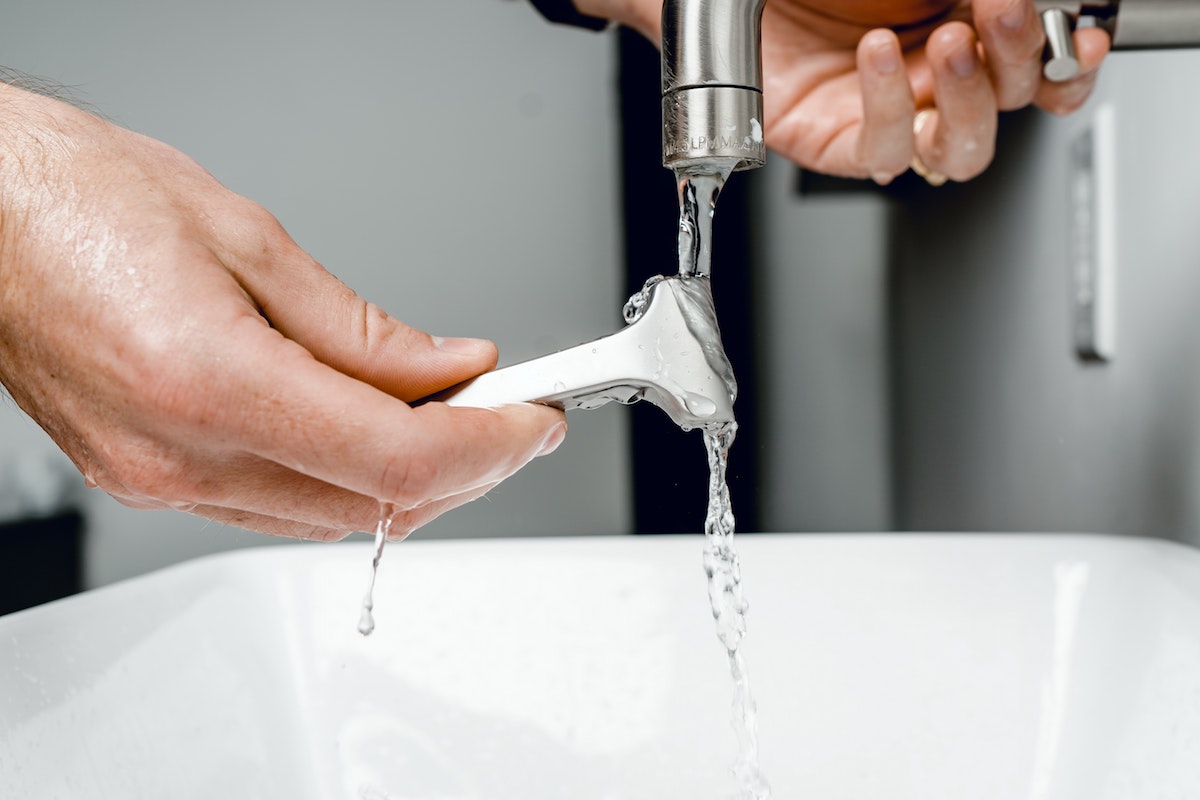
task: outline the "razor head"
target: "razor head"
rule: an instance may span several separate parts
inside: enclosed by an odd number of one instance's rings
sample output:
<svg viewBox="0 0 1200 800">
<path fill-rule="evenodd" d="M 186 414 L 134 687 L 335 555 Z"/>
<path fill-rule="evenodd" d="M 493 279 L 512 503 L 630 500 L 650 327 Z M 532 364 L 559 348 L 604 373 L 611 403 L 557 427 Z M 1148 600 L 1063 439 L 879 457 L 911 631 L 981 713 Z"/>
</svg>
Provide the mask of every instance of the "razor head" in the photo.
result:
<svg viewBox="0 0 1200 800">
<path fill-rule="evenodd" d="M 715 429 L 732 422 L 736 383 L 722 345 L 708 278 L 676 276 L 653 281 L 643 290 L 646 296 L 635 319 L 619 332 L 578 346 L 487 373 L 431 398 L 455 406 L 493 407 L 516 402 L 537 402 L 568 409 L 597 408 L 610 402 L 631 403 L 644 399 L 665 411 L 684 431 L 696 428 Z"/>
</svg>

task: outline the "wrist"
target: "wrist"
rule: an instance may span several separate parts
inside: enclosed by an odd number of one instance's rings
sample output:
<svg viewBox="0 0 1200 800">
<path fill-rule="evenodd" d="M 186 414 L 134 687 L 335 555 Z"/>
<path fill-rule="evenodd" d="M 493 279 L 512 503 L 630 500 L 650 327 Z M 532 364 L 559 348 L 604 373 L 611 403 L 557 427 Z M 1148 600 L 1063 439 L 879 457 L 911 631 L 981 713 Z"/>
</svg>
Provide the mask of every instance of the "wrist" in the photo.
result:
<svg viewBox="0 0 1200 800">
<path fill-rule="evenodd" d="M 43 168 L 46 134 L 45 114 L 40 102 L 44 100 L 28 91 L 0 82 L 0 236 L 5 244 L 6 255 L 14 251 L 13 243 L 19 241 L 19 221 L 23 221 L 30 204 L 31 191 L 40 185 Z"/>
<path fill-rule="evenodd" d="M 65 102 L 34 90 L 0 81 L 0 271 L 13 266 L 14 261 L 29 255 L 26 245 L 45 239 L 44 226 L 48 219 L 63 214 L 79 188 L 74 181 L 73 174 L 87 134 L 98 118 Z"/>
<path fill-rule="evenodd" d="M 15 168 L 27 169 L 32 166 L 30 158 L 39 154 L 55 139 L 63 135 L 67 119 L 73 114 L 84 113 L 50 96 L 42 94 L 30 89 L 0 81 L 0 172 L 6 173 Z"/>
</svg>

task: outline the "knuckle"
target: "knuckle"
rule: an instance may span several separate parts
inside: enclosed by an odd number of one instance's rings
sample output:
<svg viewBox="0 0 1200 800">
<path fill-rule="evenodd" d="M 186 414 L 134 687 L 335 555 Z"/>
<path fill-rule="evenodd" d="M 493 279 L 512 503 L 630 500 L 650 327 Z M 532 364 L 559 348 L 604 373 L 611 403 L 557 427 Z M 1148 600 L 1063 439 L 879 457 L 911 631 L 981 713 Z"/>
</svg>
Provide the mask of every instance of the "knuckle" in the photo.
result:
<svg viewBox="0 0 1200 800">
<path fill-rule="evenodd" d="M 385 310 L 373 303 L 354 295 L 358 326 L 361 331 L 360 346 L 365 357 L 369 359 L 382 357 L 394 349 L 410 352 L 429 347 L 432 343 L 432 338 L 424 332 L 401 323 L 390 316 Z"/>
<path fill-rule="evenodd" d="M 153 368 L 137 403 L 143 419 L 149 420 L 153 425 L 192 431 L 213 431 L 219 415 L 217 400 L 214 394 L 200 389 L 211 384 L 203 375 L 193 375 L 187 372 L 180 372 L 178 366 L 163 365 L 159 368 Z"/>
<path fill-rule="evenodd" d="M 223 220 L 223 231 L 227 241 L 233 244 L 235 250 L 250 258 L 256 258 L 287 251 L 297 247 L 277 218 L 263 206 L 239 197 Z"/>
<path fill-rule="evenodd" d="M 998 111 L 1012 111 L 1025 107 L 1034 101 L 1040 84 L 1040 71 L 1028 75 L 1024 74 L 1005 82 L 997 87 L 996 97 Z"/>
<path fill-rule="evenodd" d="M 146 365 L 150 380 L 145 386 L 145 390 L 140 396 L 139 405 L 150 420 L 177 420 L 190 414 L 193 404 L 190 398 L 192 393 L 187 380 L 172 370 L 161 369 L 154 358 Z"/>
<path fill-rule="evenodd" d="M 190 484 L 182 461 L 162 448 L 146 442 L 126 442 L 108 449 L 103 460 L 103 469 L 106 475 L 123 488 L 123 494 L 128 498 L 140 501 L 148 499 L 172 507 L 191 504 Z"/>
</svg>

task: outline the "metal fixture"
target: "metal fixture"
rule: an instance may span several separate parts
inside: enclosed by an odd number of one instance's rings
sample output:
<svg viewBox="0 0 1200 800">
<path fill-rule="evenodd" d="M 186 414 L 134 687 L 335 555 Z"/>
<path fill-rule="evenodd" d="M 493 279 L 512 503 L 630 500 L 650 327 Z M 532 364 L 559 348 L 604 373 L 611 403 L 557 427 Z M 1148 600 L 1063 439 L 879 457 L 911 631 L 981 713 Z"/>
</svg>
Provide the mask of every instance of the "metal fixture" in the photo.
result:
<svg viewBox="0 0 1200 800">
<path fill-rule="evenodd" d="M 1071 34 L 1077 26 L 1084 25 L 1102 28 L 1110 35 L 1113 50 L 1153 49 L 1200 47 L 1200 3 L 1195 0 L 1035 0 L 1048 38 L 1043 73 L 1051 81 L 1068 81 L 1080 74 Z"/>
<path fill-rule="evenodd" d="M 663 165 L 679 172 L 692 165 L 731 162 L 735 170 L 762 167 L 766 156 L 762 125 L 763 111 L 761 53 L 761 17 L 765 0 L 666 0 L 663 6 L 662 43 Z"/>
</svg>

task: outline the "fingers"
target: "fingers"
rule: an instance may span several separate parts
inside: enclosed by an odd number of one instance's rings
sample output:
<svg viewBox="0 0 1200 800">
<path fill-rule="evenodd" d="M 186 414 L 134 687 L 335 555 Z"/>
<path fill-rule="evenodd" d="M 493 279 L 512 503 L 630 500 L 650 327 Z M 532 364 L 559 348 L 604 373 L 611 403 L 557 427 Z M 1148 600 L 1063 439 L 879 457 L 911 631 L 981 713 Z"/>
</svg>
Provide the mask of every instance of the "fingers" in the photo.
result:
<svg viewBox="0 0 1200 800">
<path fill-rule="evenodd" d="M 168 361 L 136 374 L 145 377 L 136 401 L 109 422 L 114 434 L 100 432 L 93 443 L 95 482 L 126 502 L 184 509 L 267 532 L 320 537 L 373 526 L 378 501 L 387 501 L 410 513 L 412 527 L 502 481 L 534 457 L 552 451 L 566 434 L 562 412 L 542 406 L 518 405 L 492 410 L 447 407 L 433 402 L 415 409 L 386 393 L 317 361 L 308 351 L 263 323 L 251 307 L 232 314 L 217 301 L 203 306 L 219 339 L 172 350 Z"/>
<path fill-rule="evenodd" d="M 156 476 L 145 463 L 137 476 L 127 472 L 125 484 L 105 486 L 107 491 L 122 504 L 139 509 L 168 509 L 195 514 L 225 524 L 231 524 L 269 534 L 327 541 L 339 539 L 352 532 L 374 530 L 380 513 L 379 500 L 326 483 L 248 454 L 233 455 L 192 452 L 184 461 L 159 469 Z M 489 481 L 395 512 L 390 538 L 402 538 L 447 511 L 481 497 L 500 482 Z"/>
<path fill-rule="evenodd" d="M 1029 0 L 977 0 L 973 5 L 975 25 L 983 45 L 987 67 L 996 94 L 998 109 L 1005 110 L 1020 108 L 1032 103 L 1045 110 L 1059 114 L 1069 113 L 1079 108 L 1091 93 L 1096 79 L 1096 71 L 1112 46 L 1109 36 L 1099 28 L 1079 28 L 1073 35 L 1076 55 L 1080 63 L 1080 75 L 1074 80 L 1058 83 L 1042 78 L 1042 55 L 1045 45 L 1045 32 L 1039 16 Z"/>
<path fill-rule="evenodd" d="M 350 526 L 324 526 L 288 517 L 220 505 L 194 504 L 183 510 L 221 524 L 230 525 L 270 535 L 326 542 L 339 541 L 354 532 L 373 532 L 378 520 L 379 504 L 373 501 L 369 504 L 372 511 L 362 524 Z M 482 497 L 498 484 L 489 484 L 452 497 L 430 503 L 418 508 L 395 513 L 389 531 L 389 540 L 400 540 L 449 510 Z M 163 508 L 162 504 L 147 504 L 118 497 L 119 502 L 137 508 Z"/>
<path fill-rule="evenodd" d="M 221 422 L 235 444 L 262 458 L 333 485 L 407 509 L 504 479 L 536 456 L 552 451 L 566 434 L 562 412 L 542 406 L 520 404 L 494 409 L 453 408 L 433 402 L 414 409 L 366 384 L 333 370 L 269 329 L 262 328 L 244 342 L 238 402 L 213 404 L 229 417 Z"/>
<path fill-rule="evenodd" d="M 271 519 L 299 530 L 304 539 L 314 537 L 302 532 L 309 529 L 346 532 L 371 529 L 378 514 L 379 501 L 371 497 L 344 489 L 246 453 L 208 452 L 202 448 L 197 448 L 176 459 L 158 463 L 143 462 L 138 475 L 128 477 L 122 486 L 105 489 L 126 505 L 144 508 L 165 508 L 199 514 L 219 521 L 240 524 L 232 515 Z M 262 524 L 255 524 L 255 530 L 263 530 Z M 224 509 L 219 515 L 209 510 Z"/>
<path fill-rule="evenodd" d="M 952 22 L 941 27 L 930 36 L 925 49 L 932 69 L 935 109 L 927 111 L 914 142 L 917 157 L 928 169 L 957 181 L 965 181 L 981 173 L 991 161 L 994 153 L 998 109 L 996 95 L 979 55 L 978 40 L 972 28 L 964 23 Z"/>
<path fill-rule="evenodd" d="M 270 516 L 235 509 L 199 504 L 185 511 L 223 525 L 231 525 L 247 530 L 274 536 L 325 542 L 339 541 L 355 531 L 351 529 L 326 528 L 289 519 Z M 132 505 L 118 496 L 119 501 L 127 505 Z"/>
<path fill-rule="evenodd" d="M 551 453 L 562 441 L 566 427 L 560 411 L 536 406 L 517 405 L 494 410 L 454 408 L 432 403 L 415 410 L 366 386 L 388 412 L 381 417 L 357 397 L 360 412 L 349 415 L 338 411 L 323 419 L 324 410 L 293 381 L 272 377 L 294 403 L 290 408 L 254 392 L 241 392 L 248 420 L 254 418 L 261 398 L 276 419 L 276 425 L 245 424 L 250 436 L 230 432 L 168 452 L 162 447 L 147 448 L 136 459 L 123 457 L 102 486 L 120 501 L 137 508 L 171 508 L 270 534 L 329 540 L 374 527 L 380 501 L 388 501 L 400 509 L 392 532 L 400 538 L 444 512 L 481 496 L 536 456 Z M 225 437 L 259 452 L 230 454 Z"/>
<path fill-rule="evenodd" d="M 1076 50 L 1081 64 L 1081 76 L 1071 81 L 1056 84 L 1041 77 L 1041 47 L 1045 38 L 1036 15 L 1024 0 L 999 7 L 991 3 L 992 15 L 979 22 L 980 37 L 987 61 L 979 59 L 980 43 L 969 26 L 954 21 L 941 27 L 928 39 L 926 50 L 932 68 L 935 108 L 923 111 L 925 125 L 919 125 L 915 141 L 916 158 L 929 170 L 957 181 L 968 180 L 985 170 L 994 154 L 998 110 L 1023 106 L 1032 101 L 1045 110 L 1063 114 L 1076 110 L 1084 103 L 1094 87 L 1098 68 L 1111 47 L 1107 34 L 1098 29 L 1082 29 L 1075 33 Z"/>
<path fill-rule="evenodd" d="M 893 58 L 899 55 L 899 43 L 889 30 L 872 31 L 860 41 L 857 58 L 863 98 L 863 122 L 857 138 L 857 163 L 876 181 L 883 184 L 907 169 L 913 157 L 932 182 L 970 179 L 985 170 L 994 154 L 998 107 L 996 92 L 979 53 L 979 41 L 970 25 L 954 21 L 941 27 L 931 35 L 926 45 L 930 77 L 919 76 L 918 85 L 932 85 L 925 92 L 934 105 L 917 113 L 909 76 L 903 68 L 888 72 Z"/>
<path fill-rule="evenodd" d="M 1038 14 L 1030 0 L 992 0 L 988 3 L 978 0 L 974 4 L 974 21 L 984 52 L 988 71 L 1000 111 L 1022 108 L 1032 102 L 1042 82 L 1042 54 L 1045 47 L 1045 33 Z"/>
<path fill-rule="evenodd" d="M 863 97 L 863 123 L 857 139 L 856 161 L 872 179 L 881 184 L 886 184 L 907 169 L 912 156 L 912 123 L 915 105 L 898 38 L 891 30 L 882 29 L 869 32 L 860 41 L 856 56 Z"/>
<path fill-rule="evenodd" d="M 493 482 L 453 496 L 429 503 L 423 506 L 396 514 L 389 529 L 389 540 L 403 540 L 414 531 L 446 512 L 482 497 L 492 490 L 500 482 Z"/>
<path fill-rule="evenodd" d="M 885 185 L 910 164 L 934 184 L 950 179 L 963 182 L 983 172 L 994 157 L 998 112 L 1033 104 L 1060 115 L 1079 109 L 1094 88 L 1098 68 L 1111 46 L 1108 36 L 1100 29 L 1080 29 L 1073 34 L 1082 74 L 1071 82 L 1055 83 L 1042 78 L 1042 54 L 1046 40 L 1039 15 L 1030 0 L 978 0 L 974 4 L 974 27 L 958 20 L 938 27 L 925 41 L 924 60 L 897 67 L 899 43 L 889 30 L 872 30 L 859 41 L 856 59 L 862 94 L 862 125 L 855 131 L 842 131 L 827 150 L 823 161 L 835 167 L 844 160 L 854 165 L 852 171 Z M 847 139 L 854 142 L 854 154 L 843 159 L 837 152 L 847 153 Z"/>
<path fill-rule="evenodd" d="M 495 345 L 486 340 L 436 337 L 408 326 L 364 300 L 301 250 L 271 216 L 255 205 L 245 209 L 245 218 L 229 225 L 221 255 L 259 307 L 271 325 L 331 367 L 410 403 L 496 367 L 497 355 Z"/>
</svg>

